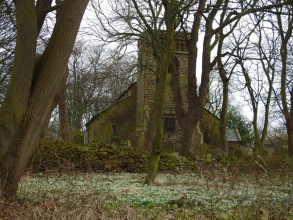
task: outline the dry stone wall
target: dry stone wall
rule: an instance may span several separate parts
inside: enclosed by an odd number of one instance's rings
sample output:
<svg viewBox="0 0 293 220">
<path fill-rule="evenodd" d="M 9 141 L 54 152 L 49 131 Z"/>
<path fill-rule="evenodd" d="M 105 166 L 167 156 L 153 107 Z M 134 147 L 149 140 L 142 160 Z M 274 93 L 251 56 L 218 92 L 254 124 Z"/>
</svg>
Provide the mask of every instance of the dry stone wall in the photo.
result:
<svg viewBox="0 0 293 220">
<path fill-rule="evenodd" d="M 54 171 L 71 171 L 94 172 L 145 172 L 148 170 L 149 160 L 149 153 L 140 149 L 129 146 L 101 145 L 96 144 L 86 145 L 79 145 L 69 144 L 59 140 L 41 140 L 37 151 L 34 155 L 30 164 L 30 168 L 35 172 Z M 162 153 L 159 165 L 159 171 L 178 171 L 184 169 L 195 171 L 197 170 L 197 165 L 194 161 L 172 154 Z"/>
</svg>

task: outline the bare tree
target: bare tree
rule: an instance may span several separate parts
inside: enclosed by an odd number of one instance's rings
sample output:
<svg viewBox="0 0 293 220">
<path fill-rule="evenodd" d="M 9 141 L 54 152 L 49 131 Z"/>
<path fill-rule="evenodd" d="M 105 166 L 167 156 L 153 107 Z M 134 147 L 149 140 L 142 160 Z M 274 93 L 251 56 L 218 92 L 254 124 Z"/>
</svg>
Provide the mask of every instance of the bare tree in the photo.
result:
<svg viewBox="0 0 293 220">
<path fill-rule="evenodd" d="M 121 93 L 132 83 L 135 78 L 134 69 L 135 71 L 135 59 L 128 54 L 124 54 L 122 55 L 113 50 L 107 49 L 103 46 L 95 45 L 88 46 L 83 42 L 79 42 L 74 49 L 71 57 L 69 61 L 69 72 L 70 72 L 67 84 L 68 97 L 67 102 L 69 118 L 72 130 L 83 130 L 86 122 L 90 120 L 90 118 L 114 104 Z"/>
<path fill-rule="evenodd" d="M 276 2 L 259 2 L 255 1 L 245 2 L 242 1 L 237 3 L 226 0 L 220 0 L 210 3 L 204 0 L 200 0 L 196 8 L 191 33 L 191 38 L 188 46 L 189 50 L 188 67 L 188 90 L 187 94 L 188 100 L 188 110 L 185 112 L 179 95 L 174 95 L 177 107 L 175 107 L 177 117 L 182 129 L 182 146 L 181 155 L 193 155 L 194 151 L 194 146 L 200 143 L 197 126 L 202 114 L 205 105 L 207 101 L 209 87 L 210 73 L 220 57 L 226 54 L 217 55 L 212 60 L 212 50 L 218 43 L 220 31 L 224 29 L 230 24 L 234 25 L 238 20 L 246 15 L 260 11 L 264 11 L 291 3 L 290 1 Z M 201 78 L 200 85 L 198 88 L 196 75 L 199 55 L 202 59 L 201 70 Z M 203 50 L 202 54 L 198 54 L 198 41 L 202 27 L 204 30 L 204 39 L 201 45 Z M 178 90 L 179 86 L 173 86 L 173 90 Z M 196 141 L 195 140 L 196 135 L 198 137 Z M 228 29 L 226 33 L 230 33 Z M 229 34 L 224 36 L 229 37 Z M 175 93 L 180 94 L 180 92 Z"/>
<path fill-rule="evenodd" d="M 253 117 L 252 122 L 255 140 L 254 143 L 254 148 L 255 152 L 263 150 L 269 125 L 269 121 L 271 110 L 271 99 L 272 99 L 275 74 L 277 68 L 278 58 L 277 54 L 278 46 L 278 35 L 269 21 L 271 18 L 270 12 L 265 14 L 251 16 L 251 20 L 257 21 L 254 27 L 254 38 L 248 38 L 245 44 L 236 52 L 239 59 L 239 63 L 241 67 L 241 74 L 243 74 L 243 88 L 246 88 L 249 98 L 246 100 L 252 110 Z"/>
</svg>

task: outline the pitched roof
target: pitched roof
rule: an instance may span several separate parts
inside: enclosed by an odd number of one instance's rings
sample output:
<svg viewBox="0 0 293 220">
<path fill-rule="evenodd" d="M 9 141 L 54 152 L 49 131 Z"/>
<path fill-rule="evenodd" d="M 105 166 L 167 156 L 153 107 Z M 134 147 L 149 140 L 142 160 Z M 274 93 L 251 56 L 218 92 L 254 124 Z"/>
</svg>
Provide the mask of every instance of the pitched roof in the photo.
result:
<svg viewBox="0 0 293 220">
<path fill-rule="evenodd" d="M 227 141 L 232 142 L 240 142 L 242 140 L 241 137 L 240 133 L 239 133 L 238 129 L 227 129 L 226 136 L 227 134 Z"/>
</svg>

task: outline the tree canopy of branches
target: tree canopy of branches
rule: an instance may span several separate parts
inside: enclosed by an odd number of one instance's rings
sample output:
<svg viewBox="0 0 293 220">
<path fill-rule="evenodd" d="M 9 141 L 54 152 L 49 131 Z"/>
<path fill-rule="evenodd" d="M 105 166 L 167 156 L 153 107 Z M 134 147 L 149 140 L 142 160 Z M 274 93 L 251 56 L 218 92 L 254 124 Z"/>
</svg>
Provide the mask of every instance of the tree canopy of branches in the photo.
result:
<svg viewBox="0 0 293 220">
<path fill-rule="evenodd" d="M 67 108 L 69 116 L 69 122 L 72 131 L 77 130 L 84 130 L 85 123 L 89 121 L 93 116 L 104 110 L 114 104 L 119 96 L 135 79 L 135 69 L 136 65 L 135 60 L 130 54 L 125 53 L 121 55 L 115 51 L 98 45 L 87 45 L 80 41 L 73 50 L 69 63 L 69 76 L 67 82 Z"/>
</svg>

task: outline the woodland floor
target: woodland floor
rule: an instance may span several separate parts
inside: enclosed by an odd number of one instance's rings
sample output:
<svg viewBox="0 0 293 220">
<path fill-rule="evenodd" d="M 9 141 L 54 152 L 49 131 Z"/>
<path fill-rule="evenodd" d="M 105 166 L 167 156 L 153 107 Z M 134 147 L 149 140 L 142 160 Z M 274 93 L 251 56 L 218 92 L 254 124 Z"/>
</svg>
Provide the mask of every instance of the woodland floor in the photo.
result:
<svg viewBox="0 0 293 220">
<path fill-rule="evenodd" d="M 148 186 L 143 184 L 146 174 L 130 173 L 58 173 L 54 172 L 31 174 L 27 172 L 23 177 L 20 183 L 16 202 L 10 202 L 0 199 L 0 219 L 107 219 L 279 219 L 293 219 L 293 162 L 288 160 L 268 162 L 262 159 L 240 162 L 213 164 L 199 164 L 198 172 L 190 172 L 186 170 L 181 170 L 175 173 L 159 173 L 154 185 Z"/>
</svg>

